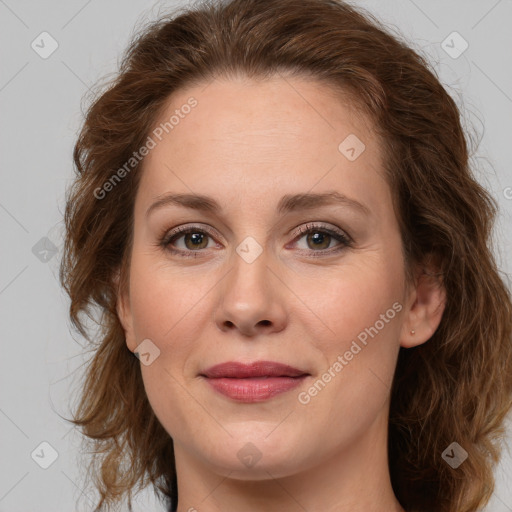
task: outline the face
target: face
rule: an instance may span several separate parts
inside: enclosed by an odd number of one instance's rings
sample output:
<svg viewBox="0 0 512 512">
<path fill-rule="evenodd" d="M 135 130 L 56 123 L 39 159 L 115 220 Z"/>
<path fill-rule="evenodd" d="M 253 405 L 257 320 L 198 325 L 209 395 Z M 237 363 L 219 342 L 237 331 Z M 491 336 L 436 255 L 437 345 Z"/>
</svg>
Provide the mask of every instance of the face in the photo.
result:
<svg viewBox="0 0 512 512">
<path fill-rule="evenodd" d="M 141 352 L 141 370 L 147 395 L 155 413 L 181 453 L 216 471 L 231 470 L 241 479 L 289 475 L 314 466 L 357 445 L 366 437 L 385 430 L 390 389 L 400 345 L 413 344 L 410 329 L 416 328 L 418 343 L 430 334 L 411 322 L 422 318 L 413 307 L 417 294 L 406 286 L 400 234 L 388 184 L 384 180 L 381 150 L 371 123 L 325 85 L 307 80 L 275 78 L 269 81 L 219 80 L 175 93 L 155 128 L 134 205 L 134 235 L 129 276 L 129 290 L 121 298 L 118 309 L 130 350 Z M 260 361 L 281 363 L 299 370 L 301 377 L 247 378 L 205 378 L 210 367 L 224 362 L 252 363 Z M 172 201 L 168 195 L 205 195 L 218 209 L 204 208 L 205 202 Z M 255 466 L 243 462 L 250 454 L 261 458 Z M 156 130 L 176 113 L 172 128 Z"/>
</svg>

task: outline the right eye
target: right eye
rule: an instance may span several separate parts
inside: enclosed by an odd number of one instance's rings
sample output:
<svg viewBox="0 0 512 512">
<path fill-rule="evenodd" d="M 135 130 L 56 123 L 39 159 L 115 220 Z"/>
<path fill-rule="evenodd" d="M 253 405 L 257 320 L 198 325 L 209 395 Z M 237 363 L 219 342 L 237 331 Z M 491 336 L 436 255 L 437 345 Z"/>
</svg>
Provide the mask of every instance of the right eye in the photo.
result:
<svg viewBox="0 0 512 512">
<path fill-rule="evenodd" d="M 208 247 L 208 238 L 213 238 L 213 232 L 205 228 L 200 228 L 192 226 L 184 226 L 176 229 L 165 235 L 162 239 L 160 245 L 166 250 L 174 254 L 184 257 L 197 257 L 199 252 Z M 179 241 L 183 239 L 184 247 L 176 248 L 177 241 Z"/>
</svg>

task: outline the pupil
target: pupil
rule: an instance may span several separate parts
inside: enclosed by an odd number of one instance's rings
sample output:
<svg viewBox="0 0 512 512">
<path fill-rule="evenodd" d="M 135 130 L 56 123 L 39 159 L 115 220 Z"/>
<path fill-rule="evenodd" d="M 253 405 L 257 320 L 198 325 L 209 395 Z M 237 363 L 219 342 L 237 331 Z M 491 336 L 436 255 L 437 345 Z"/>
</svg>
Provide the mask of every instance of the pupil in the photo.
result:
<svg viewBox="0 0 512 512">
<path fill-rule="evenodd" d="M 327 247 L 329 244 L 329 239 L 330 235 L 327 235 L 323 233 L 322 233 L 317 232 L 308 236 L 309 240 L 312 240 L 314 245 L 319 246 L 325 246 L 325 242 L 327 239 Z"/>
<path fill-rule="evenodd" d="M 186 235 L 186 238 L 188 238 L 188 240 L 192 242 L 192 245 L 196 248 L 202 244 L 203 240 L 204 234 L 200 233 L 190 233 Z"/>
</svg>

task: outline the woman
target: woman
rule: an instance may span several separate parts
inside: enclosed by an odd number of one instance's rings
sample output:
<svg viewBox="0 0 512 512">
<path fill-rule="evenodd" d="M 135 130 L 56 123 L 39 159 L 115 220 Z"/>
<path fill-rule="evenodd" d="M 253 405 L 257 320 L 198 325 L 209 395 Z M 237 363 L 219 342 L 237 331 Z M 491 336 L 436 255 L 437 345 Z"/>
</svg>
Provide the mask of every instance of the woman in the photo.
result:
<svg viewBox="0 0 512 512">
<path fill-rule="evenodd" d="M 102 313 L 101 331 L 74 420 L 93 444 L 92 474 L 100 495 L 97 511 L 118 503 L 138 487 L 152 484 L 173 511 L 407 511 L 466 512 L 479 510 L 491 497 L 504 419 L 512 404 L 511 299 L 488 246 L 497 204 L 470 172 L 466 139 L 456 106 L 423 59 L 367 14 L 337 0 L 235 0 L 198 6 L 161 19 L 144 29 L 129 47 L 116 80 L 91 104 L 73 156 L 79 173 L 67 197 L 65 254 L 60 277 L 71 299 L 70 317 L 82 334 L 88 335 L 81 314 L 97 306 Z"/>
</svg>

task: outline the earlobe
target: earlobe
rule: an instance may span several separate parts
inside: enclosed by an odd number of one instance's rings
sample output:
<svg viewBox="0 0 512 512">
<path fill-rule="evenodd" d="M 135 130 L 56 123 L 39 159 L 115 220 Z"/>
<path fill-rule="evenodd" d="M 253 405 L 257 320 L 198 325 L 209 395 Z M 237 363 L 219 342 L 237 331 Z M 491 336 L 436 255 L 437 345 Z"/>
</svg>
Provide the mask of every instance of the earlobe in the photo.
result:
<svg viewBox="0 0 512 512">
<path fill-rule="evenodd" d="M 400 345 L 405 348 L 409 348 L 420 345 L 428 341 L 436 331 L 441 321 L 445 307 L 446 297 L 446 291 L 443 283 L 442 276 L 438 271 L 437 267 L 428 266 L 427 269 L 423 266 L 417 278 L 415 286 L 411 289 L 408 309 L 405 313 L 404 321 L 400 338 Z"/>
</svg>

